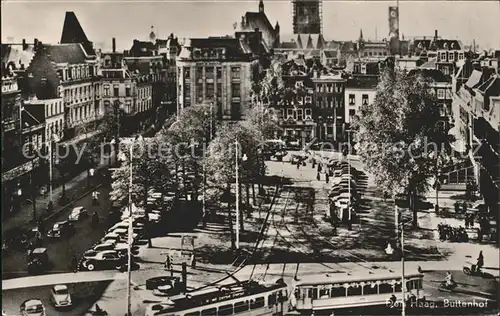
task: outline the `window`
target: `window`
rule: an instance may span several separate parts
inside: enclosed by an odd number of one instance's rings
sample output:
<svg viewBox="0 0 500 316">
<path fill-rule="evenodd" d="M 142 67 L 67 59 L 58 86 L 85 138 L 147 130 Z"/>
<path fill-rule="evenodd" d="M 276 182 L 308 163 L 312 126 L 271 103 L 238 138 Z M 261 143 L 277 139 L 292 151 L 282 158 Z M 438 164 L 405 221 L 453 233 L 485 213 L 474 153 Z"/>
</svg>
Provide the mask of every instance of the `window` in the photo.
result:
<svg viewBox="0 0 500 316">
<path fill-rule="evenodd" d="M 239 81 L 240 77 L 240 67 L 232 67 L 231 70 L 231 77 L 234 81 L 234 79 L 238 79 Z"/>
<path fill-rule="evenodd" d="M 357 296 L 362 294 L 362 287 L 358 285 L 354 285 L 356 286 L 350 286 L 347 290 L 347 295 L 350 296 Z"/>
<path fill-rule="evenodd" d="M 203 78 L 203 67 L 197 67 L 196 70 L 196 80 L 198 80 L 198 81 Z"/>
<path fill-rule="evenodd" d="M 349 105 L 355 105 L 355 95 L 353 94 L 349 94 Z"/>
<path fill-rule="evenodd" d="M 288 108 L 287 111 L 287 119 L 292 118 L 293 118 L 293 111 L 294 113 L 293 109 Z"/>
<path fill-rule="evenodd" d="M 131 111 L 131 107 L 132 101 L 130 100 L 125 100 L 125 111 L 128 113 L 132 112 Z"/>
<path fill-rule="evenodd" d="M 264 297 L 260 297 L 253 300 L 251 300 L 250 303 L 250 309 L 255 309 L 260 308 L 265 306 L 265 302 Z"/>
<path fill-rule="evenodd" d="M 125 95 L 126 97 L 130 97 L 131 93 L 131 89 L 130 85 L 127 85 L 125 89 Z"/>
<path fill-rule="evenodd" d="M 327 129 L 327 134 L 333 134 L 333 126 L 327 126 L 326 131 Z"/>
<path fill-rule="evenodd" d="M 209 98 L 213 98 L 214 96 L 214 83 L 206 83 L 206 97 Z"/>
<path fill-rule="evenodd" d="M 444 61 L 445 59 L 446 61 L 446 52 L 441 52 L 440 55 L 440 59 Z"/>
<path fill-rule="evenodd" d="M 228 315 L 232 315 L 233 313 L 233 305 L 231 304 L 227 304 L 229 305 L 225 305 L 218 308 L 218 311 L 217 315 L 222 316 Z"/>
<path fill-rule="evenodd" d="M 305 109 L 305 118 L 307 119 L 311 119 L 312 117 L 312 110 L 310 109 Z"/>
<path fill-rule="evenodd" d="M 391 284 L 384 283 L 380 283 L 382 284 L 379 284 L 379 294 L 393 293 L 393 288 Z"/>
<path fill-rule="evenodd" d="M 188 313 L 183 316 L 199 316 L 200 314 L 200 312 L 198 311 L 193 311 L 195 312 Z"/>
<path fill-rule="evenodd" d="M 298 88 L 299 88 L 303 86 L 303 82 L 302 81 L 299 81 L 295 82 L 295 87 Z"/>
<path fill-rule="evenodd" d="M 214 67 L 206 67 L 205 70 L 206 79 L 214 79 Z"/>
<path fill-rule="evenodd" d="M 324 298 L 329 297 L 330 297 L 329 290 L 328 288 L 324 287 L 325 288 L 320 288 L 319 291 L 319 297 L 321 298 L 326 297 Z"/>
<path fill-rule="evenodd" d="M 322 107 L 323 100 L 322 97 L 318 97 L 317 100 L 317 107 Z"/>
<path fill-rule="evenodd" d="M 186 79 L 190 79 L 190 68 L 185 67 L 184 70 L 184 78 Z"/>
<path fill-rule="evenodd" d="M 249 309 L 249 302 L 247 299 L 246 301 L 238 302 L 237 301 L 234 305 L 234 314 L 246 311 L 250 310 Z"/>
<path fill-rule="evenodd" d="M 352 117 L 356 114 L 356 110 L 354 109 L 350 109 L 349 112 L 349 116 Z"/>
<path fill-rule="evenodd" d="M 368 105 L 369 101 L 368 98 L 368 94 L 363 94 L 362 97 L 362 105 Z"/>
<path fill-rule="evenodd" d="M 114 86 L 113 90 L 113 94 L 115 97 L 119 96 L 119 88 L 118 86 Z"/>
<path fill-rule="evenodd" d="M 443 89 L 437 89 L 437 95 L 438 99 L 444 99 L 445 97 L 445 90 Z"/>
<path fill-rule="evenodd" d="M 104 96 L 109 97 L 110 95 L 110 86 L 108 85 L 104 85 L 103 88 L 103 92 Z"/>
<path fill-rule="evenodd" d="M 221 79 L 222 77 L 222 68 L 220 67 L 216 67 L 216 77 L 217 79 Z"/>
<path fill-rule="evenodd" d="M 232 97 L 240 97 L 240 84 L 238 83 L 232 83 L 231 86 L 232 93 Z"/>
<path fill-rule="evenodd" d="M 217 312 L 216 308 L 209 308 L 211 309 L 202 310 L 201 312 L 201 316 L 213 316 L 217 314 Z"/>
<path fill-rule="evenodd" d="M 310 96 L 306 96 L 305 98 L 305 102 L 308 104 L 310 104 L 312 101 L 312 97 Z"/>
<path fill-rule="evenodd" d="M 363 295 L 368 295 L 377 294 L 378 288 L 376 283 L 371 283 L 373 284 L 368 284 L 364 285 L 363 290 Z"/>
<path fill-rule="evenodd" d="M 196 97 L 198 100 L 202 100 L 203 98 L 203 84 L 201 82 L 197 82 L 196 85 Z"/>
<path fill-rule="evenodd" d="M 304 119 L 303 114 L 303 109 L 297 109 L 297 120 L 303 121 L 302 120 Z"/>
</svg>

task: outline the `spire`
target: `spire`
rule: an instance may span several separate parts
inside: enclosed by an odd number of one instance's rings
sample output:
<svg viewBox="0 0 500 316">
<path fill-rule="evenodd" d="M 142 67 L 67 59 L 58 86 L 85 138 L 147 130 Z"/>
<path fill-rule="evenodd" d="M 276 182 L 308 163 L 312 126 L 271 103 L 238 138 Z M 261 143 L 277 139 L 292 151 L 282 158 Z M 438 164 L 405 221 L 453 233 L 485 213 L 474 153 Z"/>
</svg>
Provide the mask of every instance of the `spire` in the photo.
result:
<svg viewBox="0 0 500 316">
<path fill-rule="evenodd" d="M 360 29 L 360 33 L 359 40 L 362 41 L 363 39 L 363 33 L 362 29 Z"/>
<path fill-rule="evenodd" d="M 275 30 L 279 30 L 280 28 L 280 26 L 277 20 L 275 27 Z"/>
<path fill-rule="evenodd" d="M 156 35 L 154 31 L 154 26 L 151 26 L 151 31 L 149 35 L 149 38 L 151 42 L 154 42 L 156 38 Z"/>
<path fill-rule="evenodd" d="M 259 0 L 259 11 L 260 13 L 264 13 L 264 5 L 263 0 Z"/>
<path fill-rule="evenodd" d="M 79 43 L 82 44 L 85 50 L 88 55 L 95 55 L 91 42 L 89 41 L 74 12 L 70 11 L 66 12 L 63 27 L 60 43 L 63 44 Z"/>
</svg>

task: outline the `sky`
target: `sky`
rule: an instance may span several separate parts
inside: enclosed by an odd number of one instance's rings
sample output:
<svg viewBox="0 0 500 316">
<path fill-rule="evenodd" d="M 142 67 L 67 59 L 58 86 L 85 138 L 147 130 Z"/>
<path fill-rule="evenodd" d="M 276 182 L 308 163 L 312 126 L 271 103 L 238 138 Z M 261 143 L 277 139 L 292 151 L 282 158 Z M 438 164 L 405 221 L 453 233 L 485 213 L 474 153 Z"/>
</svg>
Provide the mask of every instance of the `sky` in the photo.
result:
<svg viewBox="0 0 500 316">
<path fill-rule="evenodd" d="M 158 1 L 116 0 L 99 1 L 93 0 L 83 1 L 61 0 L 2 0 L 1 5 L 2 42 L 6 42 L 8 37 L 13 37 L 15 42 L 21 42 L 23 38 L 30 42 L 35 38 L 47 43 L 57 43 L 60 39 L 65 12 L 74 11 L 89 39 L 104 49 L 110 49 L 112 37 L 116 37 L 118 50 L 130 49 L 133 39 L 147 40 L 152 25 L 158 38 L 166 38 L 171 32 L 180 38 L 233 35 L 233 23 L 241 21 L 241 17 L 247 11 L 258 11 L 258 0 L 188 0 L 176 1 L 168 0 Z M 405 37 L 414 36 L 433 36 L 436 29 L 443 38 L 461 39 L 465 45 L 470 45 L 474 39 L 483 48 L 500 48 L 500 0 L 476 1 L 400 0 L 400 31 Z M 361 28 L 365 39 L 381 39 L 388 36 L 388 6 L 396 4 L 396 0 L 392 1 L 373 0 L 367 1 L 345 0 L 323 0 L 323 33 L 326 40 L 357 40 Z M 288 40 L 292 37 L 292 6 L 290 0 L 264 0 L 266 14 L 273 25 L 278 21 L 281 29 L 281 41 Z"/>
</svg>

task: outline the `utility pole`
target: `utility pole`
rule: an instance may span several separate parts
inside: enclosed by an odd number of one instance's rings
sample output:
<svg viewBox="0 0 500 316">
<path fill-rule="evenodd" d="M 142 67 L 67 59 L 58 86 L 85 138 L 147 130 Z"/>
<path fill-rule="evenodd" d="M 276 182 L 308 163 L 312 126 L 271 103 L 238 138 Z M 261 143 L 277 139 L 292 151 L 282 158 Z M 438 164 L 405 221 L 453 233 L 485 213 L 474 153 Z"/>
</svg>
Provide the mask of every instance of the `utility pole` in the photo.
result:
<svg viewBox="0 0 500 316">
<path fill-rule="evenodd" d="M 235 169 L 236 189 L 236 249 L 239 249 L 239 169 L 238 171 L 239 167 L 238 158 L 239 160 L 238 153 L 238 142 L 236 139 L 235 144 L 235 157 L 236 165 Z"/>
<path fill-rule="evenodd" d="M 129 207 L 128 230 L 128 242 L 127 279 L 127 316 L 132 316 L 131 309 L 131 266 L 132 256 L 131 252 L 133 231 L 133 220 L 132 211 L 133 213 L 132 204 L 132 195 L 133 173 L 133 151 L 134 141 L 131 142 L 130 149 L 130 167 L 129 184 L 128 197 Z"/>
<path fill-rule="evenodd" d="M 406 286 L 405 281 L 405 273 L 404 254 L 404 225 L 402 221 L 401 224 L 401 266 L 402 276 L 401 274 L 402 282 L 402 311 L 401 316 L 405 316 L 405 289 Z"/>
</svg>

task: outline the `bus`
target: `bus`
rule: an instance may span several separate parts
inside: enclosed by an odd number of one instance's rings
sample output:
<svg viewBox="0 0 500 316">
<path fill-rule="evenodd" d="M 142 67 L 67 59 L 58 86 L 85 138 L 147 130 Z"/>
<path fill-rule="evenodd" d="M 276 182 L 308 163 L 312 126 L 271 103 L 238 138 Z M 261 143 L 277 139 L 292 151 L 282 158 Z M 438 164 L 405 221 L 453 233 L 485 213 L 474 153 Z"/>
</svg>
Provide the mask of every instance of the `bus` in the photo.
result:
<svg viewBox="0 0 500 316">
<path fill-rule="evenodd" d="M 364 308 L 369 307 L 371 312 L 376 307 L 394 307 L 401 306 L 402 296 L 402 282 L 401 273 L 391 272 L 393 270 L 386 270 L 372 273 L 351 275 L 347 274 L 324 274 L 307 276 L 304 280 L 298 280 L 292 288 L 292 293 L 291 304 L 294 309 L 301 314 L 311 314 L 313 311 L 315 314 L 328 315 L 332 312 L 343 310 L 347 310 L 351 311 Z M 413 274 L 405 274 L 406 294 L 411 296 L 417 300 L 425 300 L 422 288 L 423 280 L 423 274 L 415 273 Z M 391 303 L 391 298 L 396 301 Z"/>
<path fill-rule="evenodd" d="M 222 316 L 237 315 L 260 316 L 268 315 L 279 316 L 285 315 L 288 310 L 288 295 L 287 286 L 281 279 L 274 283 L 261 283 L 254 281 L 247 281 L 212 287 L 196 291 L 169 297 L 165 302 L 157 303 L 148 306 L 146 310 L 146 316 Z"/>
</svg>

